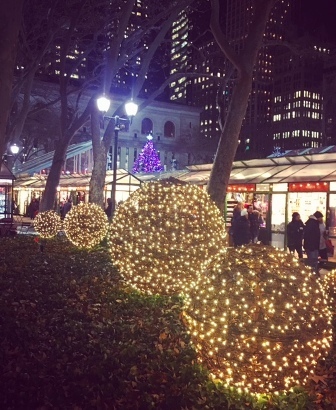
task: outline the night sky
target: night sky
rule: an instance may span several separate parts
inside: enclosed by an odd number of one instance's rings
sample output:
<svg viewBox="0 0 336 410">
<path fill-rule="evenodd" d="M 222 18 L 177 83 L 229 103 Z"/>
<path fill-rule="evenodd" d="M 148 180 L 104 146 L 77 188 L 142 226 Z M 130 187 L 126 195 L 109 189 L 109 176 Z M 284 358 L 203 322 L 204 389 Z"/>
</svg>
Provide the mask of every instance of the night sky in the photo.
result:
<svg viewBox="0 0 336 410">
<path fill-rule="evenodd" d="M 317 35 L 319 33 L 324 33 L 325 39 L 336 43 L 336 0 L 303 0 L 304 5 L 304 9 L 302 18 L 301 22 L 309 33 L 313 35 Z"/>
</svg>

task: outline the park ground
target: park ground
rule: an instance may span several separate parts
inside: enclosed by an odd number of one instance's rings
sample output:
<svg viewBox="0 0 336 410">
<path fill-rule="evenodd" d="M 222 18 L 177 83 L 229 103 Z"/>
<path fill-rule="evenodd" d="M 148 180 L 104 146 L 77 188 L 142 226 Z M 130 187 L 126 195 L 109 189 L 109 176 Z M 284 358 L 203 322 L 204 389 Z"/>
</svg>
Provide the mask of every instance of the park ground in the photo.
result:
<svg viewBox="0 0 336 410">
<path fill-rule="evenodd" d="M 335 343 L 329 356 L 321 361 L 316 371 L 316 376 L 304 390 L 300 388 L 276 397 L 261 397 L 257 400 L 226 389 L 222 385 L 211 380 L 206 370 L 198 364 L 197 357 L 183 322 L 183 301 L 178 297 L 145 296 L 128 288 L 111 262 L 106 246 L 97 247 L 92 251 L 78 250 L 63 237 L 48 241 L 44 252 L 40 252 L 38 238 L 28 235 L 18 235 L 12 238 L 0 238 L 0 354 L 1 362 L 0 391 L 0 408 L 6 410 L 33 409 L 45 410 L 50 409 L 215 409 L 336 409 L 336 348 Z"/>
</svg>

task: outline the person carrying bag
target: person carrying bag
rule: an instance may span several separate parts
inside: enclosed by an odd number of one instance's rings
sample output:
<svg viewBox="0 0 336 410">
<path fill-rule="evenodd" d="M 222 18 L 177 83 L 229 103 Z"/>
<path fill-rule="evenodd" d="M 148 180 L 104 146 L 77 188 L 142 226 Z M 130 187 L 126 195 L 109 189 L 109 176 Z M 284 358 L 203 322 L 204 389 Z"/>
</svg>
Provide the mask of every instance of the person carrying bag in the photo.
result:
<svg viewBox="0 0 336 410">
<path fill-rule="evenodd" d="M 331 240 L 328 238 L 326 239 L 325 240 L 326 248 L 328 257 L 333 257 L 334 255 L 334 247 Z"/>
</svg>

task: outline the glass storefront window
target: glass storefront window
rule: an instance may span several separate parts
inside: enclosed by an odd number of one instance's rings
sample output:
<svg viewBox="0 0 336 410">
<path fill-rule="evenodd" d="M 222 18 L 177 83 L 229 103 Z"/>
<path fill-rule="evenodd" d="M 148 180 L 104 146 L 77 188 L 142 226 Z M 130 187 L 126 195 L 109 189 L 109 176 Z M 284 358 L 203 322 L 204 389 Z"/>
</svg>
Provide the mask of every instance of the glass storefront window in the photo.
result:
<svg viewBox="0 0 336 410">
<path fill-rule="evenodd" d="M 231 219 L 233 215 L 233 210 L 235 206 L 236 206 L 238 202 L 245 204 L 247 203 L 252 205 L 253 201 L 253 193 L 251 192 L 227 192 L 226 199 L 226 222 L 227 226 L 230 226 Z"/>
<path fill-rule="evenodd" d="M 285 232 L 285 228 L 286 216 L 285 217 L 286 209 L 286 194 L 273 194 L 272 197 L 272 209 L 271 222 L 272 220 L 271 230 L 274 232 Z"/>
<path fill-rule="evenodd" d="M 227 226 L 230 226 L 231 219 L 233 214 L 233 210 L 237 203 L 242 203 L 246 206 L 247 205 L 253 205 L 254 210 L 258 210 L 262 217 L 264 222 L 261 226 L 262 228 L 266 228 L 266 222 L 268 217 L 269 203 L 269 194 L 254 193 L 248 192 L 228 192 L 226 196 L 226 220 Z"/>
<path fill-rule="evenodd" d="M 12 188 L 13 187 L 5 185 L 7 186 L 0 186 L 0 219 L 3 218 L 7 218 L 11 217 L 12 211 Z"/>
<path fill-rule="evenodd" d="M 332 236 L 336 236 L 336 194 L 330 194 L 329 197 L 329 201 L 328 220 L 328 225 L 329 235 Z"/>
<path fill-rule="evenodd" d="M 269 205 L 269 194 L 261 194 L 257 193 L 254 195 L 253 202 L 253 208 L 259 211 L 264 221 L 261 227 L 265 228 L 266 226 L 267 217 L 268 213 Z"/>
<path fill-rule="evenodd" d="M 323 192 L 292 192 L 288 194 L 288 219 L 290 222 L 293 212 L 299 212 L 301 218 L 304 223 L 308 220 L 309 216 L 313 214 L 317 210 L 321 212 L 326 219 L 326 205 L 327 193 Z"/>
</svg>

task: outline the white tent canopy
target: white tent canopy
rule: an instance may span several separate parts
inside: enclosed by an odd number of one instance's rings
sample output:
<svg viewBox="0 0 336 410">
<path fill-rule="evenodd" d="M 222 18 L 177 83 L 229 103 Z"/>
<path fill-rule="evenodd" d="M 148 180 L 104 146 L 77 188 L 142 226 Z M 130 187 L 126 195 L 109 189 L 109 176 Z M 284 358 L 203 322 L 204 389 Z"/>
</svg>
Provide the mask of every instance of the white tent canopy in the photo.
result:
<svg viewBox="0 0 336 410">
<path fill-rule="evenodd" d="M 336 152 L 331 153 L 327 153 L 282 157 L 246 160 L 247 161 L 234 161 L 230 177 L 229 184 L 264 183 L 278 183 L 301 182 L 321 182 L 336 181 Z M 212 164 L 205 164 L 201 165 L 187 166 L 188 172 L 182 175 L 176 176 L 179 180 L 192 183 L 206 185 L 209 180 Z"/>
</svg>

